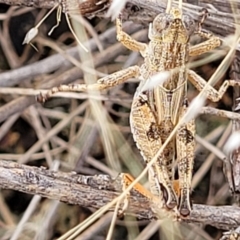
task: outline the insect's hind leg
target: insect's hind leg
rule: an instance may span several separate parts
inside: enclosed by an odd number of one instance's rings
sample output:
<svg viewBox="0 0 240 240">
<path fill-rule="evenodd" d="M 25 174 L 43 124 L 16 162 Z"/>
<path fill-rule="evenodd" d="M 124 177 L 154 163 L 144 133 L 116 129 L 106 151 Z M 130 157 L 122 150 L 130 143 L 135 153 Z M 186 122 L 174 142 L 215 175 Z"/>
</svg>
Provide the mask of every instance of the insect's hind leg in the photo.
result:
<svg viewBox="0 0 240 240">
<path fill-rule="evenodd" d="M 176 137 L 177 151 L 178 170 L 179 176 L 179 200 L 178 207 L 179 213 L 183 216 L 188 216 L 190 213 L 192 208 L 191 203 L 190 196 L 191 190 L 192 174 L 194 162 L 194 158 L 195 142 L 194 138 L 195 132 L 195 122 L 196 121 L 192 120 L 186 123 L 185 123 L 178 129 Z M 187 107 L 188 106 L 185 106 L 181 115 L 182 117 L 186 111 Z"/>
</svg>

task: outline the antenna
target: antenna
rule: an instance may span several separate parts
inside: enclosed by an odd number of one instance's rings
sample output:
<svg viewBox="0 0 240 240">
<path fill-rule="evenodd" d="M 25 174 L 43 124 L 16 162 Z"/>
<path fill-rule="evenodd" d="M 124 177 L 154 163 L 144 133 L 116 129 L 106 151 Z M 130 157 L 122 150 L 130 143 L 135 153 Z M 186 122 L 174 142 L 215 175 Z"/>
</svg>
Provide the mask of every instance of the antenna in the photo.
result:
<svg viewBox="0 0 240 240">
<path fill-rule="evenodd" d="M 172 0 L 168 0 L 167 3 L 166 13 L 169 13 L 171 8 L 172 2 Z"/>
<path fill-rule="evenodd" d="M 182 0 L 179 0 L 179 9 L 182 9 Z"/>
</svg>

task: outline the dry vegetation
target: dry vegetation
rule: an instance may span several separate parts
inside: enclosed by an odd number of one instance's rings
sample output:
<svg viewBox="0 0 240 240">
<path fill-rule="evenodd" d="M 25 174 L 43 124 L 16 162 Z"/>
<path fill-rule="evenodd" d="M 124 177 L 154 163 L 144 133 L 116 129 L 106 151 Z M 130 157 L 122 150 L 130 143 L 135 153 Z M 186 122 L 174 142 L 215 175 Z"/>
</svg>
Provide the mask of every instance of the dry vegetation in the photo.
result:
<svg viewBox="0 0 240 240">
<path fill-rule="evenodd" d="M 81 41 L 91 50 L 88 54 L 81 48 L 75 47 L 76 43 L 63 17 L 60 25 L 55 29 L 50 37 L 47 34 L 57 20 L 54 13 L 39 27 L 39 33 L 33 42 L 38 51 L 29 45 L 22 45 L 25 34 L 45 15 L 46 11 L 0 4 L 0 94 L 0 160 L 0 187 L 7 189 L 0 192 L 0 239 L 70 239 L 106 239 L 114 213 L 109 212 L 96 219 L 84 230 L 84 225 L 80 225 L 81 234 L 74 228 L 118 195 L 120 183 L 103 176 L 98 179 L 83 177 L 104 174 L 116 177 L 119 172 L 129 172 L 136 177 L 142 170 L 144 164 L 132 138 L 129 125 L 129 114 L 133 95 L 138 83 L 138 79 L 132 79 L 125 84 L 92 96 L 85 93 L 60 93 L 44 104 L 36 103 L 34 95 L 54 86 L 71 83 L 92 83 L 101 77 L 132 65 L 142 63 L 142 58 L 136 53 L 130 52 L 117 42 L 114 24 L 108 18 L 76 19 L 82 23 L 74 24 L 74 28 Z M 229 190 L 229 185 L 223 173 L 223 162 L 227 157 L 222 149 L 232 130 L 231 123 L 228 119 L 207 115 L 200 115 L 197 119 L 197 143 L 193 182 L 192 200 L 194 204 L 194 211 L 189 220 L 179 223 L 166 219 L 151 222 L 153 215 L 146 199 L 134 193 L 131 203 L 131 214 L 116 220 L 111 239 L 220 239 L 224 230 L 232 230 L 240 226 L 240 210 L 230 206 L 239 204 L 239 199 L 233 197 Z M 212 55 L 208 54 L 190 61 L 197 63 L 194 70 L 207 80 L 211 77 L 228 51 L 228 47 L 221 47 Z M 227 35 L 232 33 L 233 22 L 230 5 L 219 4 L 222 1 L 213 1 L 213 6 L 226 15 L 225 23 L 216 24 L 216 10 L 205 27 L 217 34 L 229 44 Z M 124 30 L 140 41 L 147 42 L 147 29 L 135 22 L 125 22 Z M 206 103 L 210 106 L 231 111 L 234 103 L 233 90 L 231 89 L 218 104 Z M 238 75 L 231 70 L 240 66 L 238 58 L 232 66 L 230 60 L 222 73 L 216 88 L 225 80 Z M 125 16 L 138 22 L 145 22 L 133 11 L 138 11 L 149 21 L 154 17 L 140 9 L 128 8 L 125 12 Z M 6 160 L 37 167 L 43 166 L 57 172 L 50 172 L 45 169 L 28 167 L 10 163 Z M 191 100 L 199 93 L 189 84 L 189 99 Z M 71 230 L 77 236 L 68 237 L 62 235 Z M 80 181 L 74 173 L 64 174 L 73 171 L 83 175 Z M 218 208 L 205 207 L 199 204 L 218 206 Z M 44 188 L 39 183 L 39 178 L 44 180 Z M 52 199 L 80 205 L 65 204 Z M 142 8 L 146 1 L 139 1 Z M 194 38 L 193 43 L 197 43 L 200 39 Z M 195 7 L 189 1 L 189 6 Z M 203 4 L 208 1 L 199 1 Z M 223 28 L 228 25 L 229 20 L 229 28 Z M 240 4 L 239 0 L 234 3 Z"/>
</svg>

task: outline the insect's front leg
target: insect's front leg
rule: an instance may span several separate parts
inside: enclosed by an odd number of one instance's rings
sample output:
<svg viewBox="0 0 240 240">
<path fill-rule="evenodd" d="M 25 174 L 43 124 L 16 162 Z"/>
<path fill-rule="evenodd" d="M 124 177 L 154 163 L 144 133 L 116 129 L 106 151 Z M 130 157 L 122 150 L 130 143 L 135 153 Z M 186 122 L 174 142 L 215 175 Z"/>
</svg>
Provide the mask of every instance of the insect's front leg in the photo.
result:
<svg viewBox="0 0 240 240">
<path fill-rule="evenodd" d="M 178 210 L 182 216 L 188 216 L 191 211 L 191 202 L 190 198 L 191 188 L 192 174 L 194 162 L 194 157 L 195 143 L 194 139 L 195 131 L 195 124 L 194 120 L 192 120 L 186 123 L 185 123 L 178 129 L 176 137 L 177 153 L 178 168 L 179 178 L 179 195 Z M 182 117 L 187 109 L 187 101 L 185 101 L 181 114 Z"/>
<path fill-rule="evenodd" d="M 122 27 L 121 14 L 116 20 L 116 26 L 117 36 L 117 40 L 121 42 L 125 47 L 133 51 L 137 51 L 142 53 L 143 56 L 147 48 L 147 44 L 139 42 L 135 40 L 125 32 L 123 31 Z"/>
<path fill-rule="evenodd" d="M 228 88 L 230 86 L 234 87 L 235 86 L 240 86 L 240 82 L 235 80 L 225 80 L 219 89 L 220 90 L 217 90 L 213 87 L 211 85 L 207 85 L 205 92 L 207 98 L 212 101 L 215 102 L 219 101 L 223 96 Z M 193 85 L 198 89 L 196 90 L 202 91 L 205 86 L 206 86 L 207 82 L 201 77 L 193 71 L 192 70 L 188 70 L 188 78 Z"/>
<path fill-rule="evenodd" d="M 201 32 L 197 32 L 197 34 L 206 39 L 208 39 L 207 40 L 201 43 L 191 47 L 189 53 L 190 56 L 197 56 L 203 54 L 212 50 L 220 46 L 221 45 L 221 41 L 219 37 L 217 37 L 210 33 L 206 33 L 199 31 Z"/>
<path fill-rule="evenodd" d="M 130 78 L 139 76 L 139 74 L 140 70 L 138 66 L 133 66 L 126 69 L 117 72 L 107 76 L 98 80 L 97 83 L 89 85 L 85 84 L 77 84 L 61 85 L 57 87 L 55 87 L 49 90 L 46 94 L 42 94 L 40 93 L 36 98 L 38 102 L 44 102 L 58 92 L 84 92 L 97 90 L 98 91 L 113 87 L 120 84 L 125 82 Z"/>
</svg>

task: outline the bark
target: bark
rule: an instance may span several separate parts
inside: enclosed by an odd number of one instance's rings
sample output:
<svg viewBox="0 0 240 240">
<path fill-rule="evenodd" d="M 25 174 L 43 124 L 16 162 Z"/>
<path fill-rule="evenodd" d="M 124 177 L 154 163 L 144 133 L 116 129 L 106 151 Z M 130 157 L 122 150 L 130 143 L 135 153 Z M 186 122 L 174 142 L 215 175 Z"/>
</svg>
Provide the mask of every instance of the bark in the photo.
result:
<svg viewBox="0 0 240 240">
<path fill-rule="evenodd" d="M 23 165 L 10 161 L 0 160 L 0 187 L 4 189 L 10 189 L 23 192 L 30 194 L 36 194 L 51 199 L 55 199 L 70 204 L 76 204 L 88 208 L 93 208 L 98 209 L 104 206 L 118 196 L 121 192 L 122 186 L 120 177 L 113 179 L 107 175 L 85 176 L 74 173 L 76 172 L 67 173 L 52 171 L 42 167 L 40 168 Z M 208 224 L 221 229 L 233 229 L 240 225 L 240 208 L 231 206 L 210 206 L 197 204 L 193 204 L 193 210 L 190 216 L 181 220 L 186 222 Z M 139 219 L 151 220 L 157 217 L 156 216 L 151 209 L 149 200 L 134 191 L 131 192 L 130 203 L 128 213 L 135 216 Z"/>
</svg>

